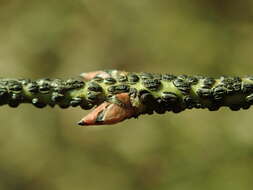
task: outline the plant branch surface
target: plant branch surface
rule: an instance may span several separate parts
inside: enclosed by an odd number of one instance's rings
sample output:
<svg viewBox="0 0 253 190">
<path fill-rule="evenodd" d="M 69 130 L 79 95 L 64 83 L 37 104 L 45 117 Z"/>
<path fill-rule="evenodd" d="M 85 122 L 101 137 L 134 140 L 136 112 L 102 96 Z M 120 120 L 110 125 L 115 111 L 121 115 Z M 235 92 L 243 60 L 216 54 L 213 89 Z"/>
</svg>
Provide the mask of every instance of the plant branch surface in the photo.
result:
<svg viewBox="0 0 253 190">
<path fill-rule="evenodd" d="M 161 114 L 170 111 L 178 113 L 186 109 L 199 108 L 206 108 L 214 112 L 224 105 L 232 110 L 248 109 L 253 103 L 253 77 L 248 76 L 243 78 L 223 76 L 219 78 L 206 77 L 202 76 L 192 76 L 182 75 L 176 76 L 168 74 L 138 73 L 131 73 L 123 71 L 113 70 L 105 70 L 86 73 L 82 73 L 79 78 L 74 78 L 65 80 L 59 79 L 40 79 L 36 80 L 22 79 L 0 79 L 0 105 L 8 105 L 12 107 L 16 107 L 22 103 L 30 103 L 39 108 L 43 108 L 47 105 L 53 107 L 58 104 L 61 108 L 75 107 L 79 106 L 85 110 L 96 108 L 77 123 L 80 125 L 99 125 L 114 124 L 130 118 L 136 118 L 142 114 L 152 114 L 155 112 Z"/>
</svg>

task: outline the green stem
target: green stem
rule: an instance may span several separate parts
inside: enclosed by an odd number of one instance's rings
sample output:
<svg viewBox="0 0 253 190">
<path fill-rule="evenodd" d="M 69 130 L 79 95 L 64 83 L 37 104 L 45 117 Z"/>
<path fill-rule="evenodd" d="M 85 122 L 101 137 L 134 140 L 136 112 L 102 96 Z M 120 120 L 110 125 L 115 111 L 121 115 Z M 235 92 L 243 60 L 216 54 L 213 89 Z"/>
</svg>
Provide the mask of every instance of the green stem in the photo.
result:
<svg viewBox="0 0 253 190">
<path fill-rule="evenodd" d="M 248 109 L 253 102 L 253 77 L 246 77 L 242 78 L 236 77 L 225 77 L 215 78 L 199 76 L 188 76 L 184 75 L 176 76 L 165 74 L 135 73 L 116 72 L 113 70 L 111 71 L 106 71 L 111 77 L 104 78 L 98 75 L 90 80 L 86 81 L 81 79 L 71 79 L 67 80 L 53 79 L 40 79 L 35 81 L 22 79 L 0 79 L 0 105 L 8 104 L 12 107 L 16 107 L 21 103 L 31 103 L 37 107 L 41 108 L 47 105 L 53 106 L 58 105 L 62 108 L 80 106 L 84 109 L 91 109 L 93 106 L 98 105 L 105 101 L 113 101 L 114 94 L 127 93 L 130 95 L 132 105 L 137 111 L 136 115 L 147 113 L 151 115 L 154 111 L 161 114 L 167 111 L 172 111 L 176 113 L 180 112 L 186 109 L 199 108 L 207 108 L 211 111 L 217 110 L 223 106 L 228 106 L 231 110 Z"/>
<path fill-rule="evenodd" d="M 0 105 L 4 105 L 7 104 L 11 107 L 16 107 L 22 103 L 30 103 L 39 108 L 42 108 L 49 104 L 52 108 L 53 106 L 58 105 L 62 108 L 66 108 L 70 106 L 77 107 L 75 106 L 80 106 L 84 109 L 91 109 L 95 105 L 100 103 L 104 101 L 103 97 L 96 95 L 94 99 L 94 94 L 87 93 L 86 86 L 85 82 L 80 79 L 70 79 L 66 80 L 54 79 L 42 79 L 31 81 L 33 80 L 19 79 L 0 79 Z"/>
</svg>

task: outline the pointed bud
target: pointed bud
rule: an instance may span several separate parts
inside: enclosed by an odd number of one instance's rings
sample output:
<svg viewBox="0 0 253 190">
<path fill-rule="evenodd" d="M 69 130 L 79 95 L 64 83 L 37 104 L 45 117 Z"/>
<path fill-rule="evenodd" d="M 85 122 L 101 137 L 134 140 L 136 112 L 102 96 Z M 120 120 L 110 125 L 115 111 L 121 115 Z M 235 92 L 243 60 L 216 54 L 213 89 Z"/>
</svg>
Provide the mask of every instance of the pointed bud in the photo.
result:
<svg viewBox="0 0 253 190">
<path fill-rule="evenodd" d="M 135 110 L 133 106 L 131 104 L 129 95 L 126 93 L 116 94 L 115 98 L 119 101 L 121 105 L 117 103 L 109 102 L 105 102 L 100 105 L 81 120 L 78 124 L 83 126 L 84 125 L 99 125 L 114 124 L 122 121 L 135 115 Z"/>
</svg>

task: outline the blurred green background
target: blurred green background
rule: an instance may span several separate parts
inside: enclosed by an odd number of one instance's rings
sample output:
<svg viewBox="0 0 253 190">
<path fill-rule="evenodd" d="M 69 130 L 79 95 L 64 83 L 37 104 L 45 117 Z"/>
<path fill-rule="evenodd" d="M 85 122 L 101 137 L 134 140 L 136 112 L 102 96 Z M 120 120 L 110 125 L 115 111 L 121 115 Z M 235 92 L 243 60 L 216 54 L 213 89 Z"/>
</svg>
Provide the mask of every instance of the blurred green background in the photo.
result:
<svg viewBox="0 0 253 190">
<path fill-rule="evenodd" d="M 133 119 L 113 126 L 81 128 L 74 124 L 88 112 L 78 108 L 65 110 L 46 108 L 41 110 L 29 105 L 21 105 L 17 110 L 5 106 L 0 108 L 0 190 L 7 190 L 146 190 L 218 190 L 248 190 L 253 188 L 253 110 L 234 112 L 224 108 L 217 112 L 210 112 L 206 110 L 196 110 L 186 111 L 179 114 L 168 113 L 164 115 L 141 116 L 138 120 Z M 155 0 L 120 1 L 116 0 L 97 1 L 87 0 L 0 0 L 0 77 L 32 78 L 51 77 L 67 78 L 84 72 L 111 68 L 130 71 L 140 71 L 179 74 L 200 74 L 213 76 L 226 75 L 242 75 L 253 74 L 253 1 L 249 0 L 240 1 L 234 0 Z"/>
</svg>

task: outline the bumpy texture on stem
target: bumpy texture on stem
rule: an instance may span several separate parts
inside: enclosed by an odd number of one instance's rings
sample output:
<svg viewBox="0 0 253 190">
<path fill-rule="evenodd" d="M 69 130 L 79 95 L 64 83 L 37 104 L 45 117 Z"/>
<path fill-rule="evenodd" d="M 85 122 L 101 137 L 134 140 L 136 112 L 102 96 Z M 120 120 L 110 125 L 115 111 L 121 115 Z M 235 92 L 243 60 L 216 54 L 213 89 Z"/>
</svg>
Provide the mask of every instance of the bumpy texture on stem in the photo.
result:
<svg viewBox="0 0 253 190">
<path fill-rule="evenodd" d="M 170 111 L 178 113 L 186 109 L 199 108 L 207 108 L 211 111 L 217 110 L 223 106 L 228 106 L 231 110 L 248 109 L 253 103 L 253 77 L 246 77 L 242 78 L 236 77 L 227 77 L 223 76 L 217 79 L 209 77 L 197 76 L 188 76 L 184 75 L 176 76 L 168 74 L 135 73 L 113 70 L 106 70 L 87 73 L 83 73 L 80 78 L 64 80 L 56 79 L 40 79 L 35 81 L 23 79 L 0 79 L 0 105 L 7 104 L 12 107 L 16 107 L 21 103 L 31 103 L 37 107 L 42 108 L 48 105 L 53 106 L 58 105 L 62 108 L 73 107 L 79 106 L 84 109 L 90 109 L 95 106 L 97 107 L 77 124 L 81 125 L 94 125 L 111 124 L 116 123 L 128 118 L 137 117 L 141 114 L 151 114 L 154 112 L 161 114 Z"/>
</svg>

